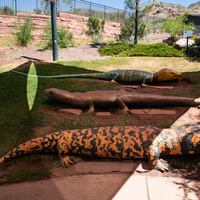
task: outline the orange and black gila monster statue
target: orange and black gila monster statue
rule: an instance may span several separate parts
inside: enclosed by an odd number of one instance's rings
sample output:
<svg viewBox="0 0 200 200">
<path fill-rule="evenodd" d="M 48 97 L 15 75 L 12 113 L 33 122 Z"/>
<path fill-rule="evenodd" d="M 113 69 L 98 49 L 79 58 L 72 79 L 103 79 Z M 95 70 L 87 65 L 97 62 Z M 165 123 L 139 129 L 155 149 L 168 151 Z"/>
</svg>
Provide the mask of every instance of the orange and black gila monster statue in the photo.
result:
<svg viewBox="0 0 200 200">
<path fill-rule="evenodd" d="M 91 128 L 74 130 L 63 130 L 41 137 L 31 140 L 20 145 L 9 152 L 0 159 L 0 163 L 2 163 L 17 157 L 31 153 L 46 152 L 58 152 L 63 164 L 73 163 L 72 161 L 68 156 L 72 154 L 76 154 L 90 156 L 94 156 L 112 158 L 130 159 L 133 158 L 144 158 L 149 159 L 149 166 L 162 171 L 169 170 L 167 162 L 159 158 L 160 156 L 167 155 L 200 154 L 200 122 L 198 123 L 190 123 L 174 129 L 163 129 L 150 126 L 149 127 L 141 126 L 124 126 Z"/>
</svg>

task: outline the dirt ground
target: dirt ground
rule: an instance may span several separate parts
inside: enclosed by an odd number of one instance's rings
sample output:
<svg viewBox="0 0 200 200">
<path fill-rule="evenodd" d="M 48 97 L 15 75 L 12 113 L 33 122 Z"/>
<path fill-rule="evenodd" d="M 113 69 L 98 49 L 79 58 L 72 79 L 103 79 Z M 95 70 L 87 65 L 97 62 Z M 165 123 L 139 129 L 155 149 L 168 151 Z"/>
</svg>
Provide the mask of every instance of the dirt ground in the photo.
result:
<svg viewBox="0 0 200 200">
<path fill-rule="evenodd" d="M 16 49 L 9 49 L 1 48 L 0 51 L 0 65 L 1 65 L 16 61 L 44 61 L 53 61 L 53 55 L 52 50 L 45 50 L 36 46 L 28 46 L 26 47 L 20 47 Z M 58 50 L 58 58 L 60 61 L 79 60 L 84 60 L 103 59 L 106 57 L 110 57 L 108 56 L 100 56 L 97 50 L 102 45 L 86 44 L 82 44 L 77 47 L 70 47 Z"/>
</svg>

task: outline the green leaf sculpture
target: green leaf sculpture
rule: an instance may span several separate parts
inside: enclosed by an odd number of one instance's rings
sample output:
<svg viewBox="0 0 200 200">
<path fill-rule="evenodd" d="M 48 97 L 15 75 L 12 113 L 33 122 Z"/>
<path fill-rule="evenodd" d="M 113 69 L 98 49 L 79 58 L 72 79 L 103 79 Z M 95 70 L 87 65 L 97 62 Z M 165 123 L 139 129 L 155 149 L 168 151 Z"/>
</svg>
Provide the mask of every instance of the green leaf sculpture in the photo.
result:
<svg viewBox="0 0 200 200">
<path fill-rule="evenodd" d="M 27 97 L 29 109 L 31 111 L 33 107 L 35 100 L 36 95 L 38 86 L 38 82 L 37 71 L 34 64 L 32 63 L 31 62 L 30 68 L 28 73 L 27 82 Z"/>
</svg>

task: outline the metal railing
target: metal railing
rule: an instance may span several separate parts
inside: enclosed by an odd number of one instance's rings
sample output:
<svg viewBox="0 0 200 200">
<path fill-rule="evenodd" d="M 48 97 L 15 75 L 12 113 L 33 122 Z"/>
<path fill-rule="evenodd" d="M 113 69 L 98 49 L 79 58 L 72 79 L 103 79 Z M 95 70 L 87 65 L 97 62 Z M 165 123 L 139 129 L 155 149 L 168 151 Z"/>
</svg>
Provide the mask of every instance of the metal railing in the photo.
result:
<svg viewBox="0 0 200 200">
<path fill-rule="evenodd" d="M 107 6 L 82 0 L 74 0 L 70 1 L 73 3 L 67 5 L 62 1 L 64 0 L 59 0 L 60 2 L 59 6 L 57 6 L 57 12 L 65 12 L 77 15 L 88 16 L 86 17 L 92 16 L 109 21 L 117 22 L 120 23 L 125 19 L 125 15 L 124 10 L 122 10 Z M 50 13 L 50 4 L 42 3 L 42 1 L 40 0 L 0 0 L 0 14 L 11 15 L 17 15 L 17 12 L 26 12 L 40 14 L 45 14 L 49 15 Z"/>
<path fill-rule="evenodd" d="M 120 23 L 124 21 L 130 13 L 128 13 L 123 10 L 91 2 L 83 0 L 72 0 L 70 4 L 66 5 L 63 1 L 64 0 L 56 0 L 60 2 L 59 6 L 57 6 L 57 12 L 65 12 L 77 15 L 85 16 L 88 17 L 93 16 L 100 19 L 104 19 L 107 21 L 117 22 Z M 44 14 L 49 15 L 50 13 L 50 4 L 43 3 L 42 4 L 42 0 L 0 0 L 0 14 L 13 15 L 17 15 L 18 12 L 23 12 L 39 14 Z M 165 18 L 163 18 L 152 16 L 145 15 L 142 17 L 142 21 L 147 24 L 146 25 L 146 30 L 153 29 L 160 29 L 160 28 L 162 24 L 165 20 Z"/>
</svg>

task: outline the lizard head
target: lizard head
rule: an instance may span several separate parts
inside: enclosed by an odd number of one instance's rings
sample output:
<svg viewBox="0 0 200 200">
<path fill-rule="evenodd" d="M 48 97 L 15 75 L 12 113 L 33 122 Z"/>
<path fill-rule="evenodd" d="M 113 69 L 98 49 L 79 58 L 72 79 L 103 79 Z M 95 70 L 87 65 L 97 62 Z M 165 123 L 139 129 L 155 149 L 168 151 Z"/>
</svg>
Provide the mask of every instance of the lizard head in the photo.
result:
<svg viewBox="0 0 200 200">
<path fill-rule="evenodd" d="M 45 91 L 44 91 L 47 96 L 59 102 L 64 102 L 69 98 L 71 97 L 71 93 L 64 90 L 60 90 L 56 88 L 51 88 L 49 89 L 45 89 Z"/>
<path fill-rule="evenodd" d="M 158 82 L 169 81 L 174 80 L 178 78 L 183 74 L 181 73 L 171 69 L 165 68 L 157 72 Z"/>
<path fill-rule="evenodd" d="M 54 99 L 54 98 L 58 98 L 59 94 L 59 92 L 60 90 L 55 88 L 51 88 L 49 89 L 45 89 L 45 91 L 44 91 L 47 96 Z"/>
</svg>

